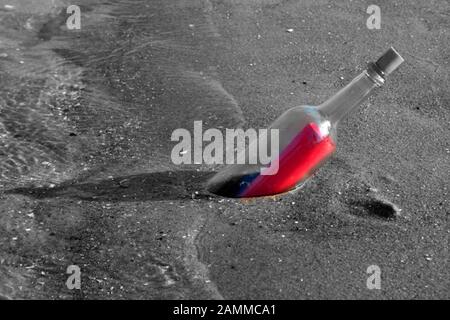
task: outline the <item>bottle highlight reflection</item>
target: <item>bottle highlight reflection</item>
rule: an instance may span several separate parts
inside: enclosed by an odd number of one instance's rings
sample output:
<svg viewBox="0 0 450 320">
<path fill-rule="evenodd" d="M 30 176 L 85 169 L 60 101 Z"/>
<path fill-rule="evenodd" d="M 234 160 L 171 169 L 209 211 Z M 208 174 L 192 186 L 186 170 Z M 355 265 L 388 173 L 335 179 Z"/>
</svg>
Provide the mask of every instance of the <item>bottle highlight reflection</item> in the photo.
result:
<svg viewBox="0 0 450 320">
<path fill-rule="evenodd" d="M 340 119 L 353 109 L 359 105 L 372 93 L 374 89 L 383 85 L 385 81 L 385 77 L 397 68 L 405 60 L 391 47 L 374 63 L 369 63 L 368 68 L 331 98 L 318 107 L 312 106 L 303 106 L 292 108 L 280 116 L 268 129 L 279 129 L 279 140 L 280 151 L 277 159 L 271 159 L 278 162 L 278 170 L 276 174 L 270 175 L 261 174 L 260 166 L 256 165 L 239 164 L 231 165 L 213 177 L 208 184 L 208 190 L 219 195 L 230 197 L 249 197 L 268 196 L 286 192 L 299 188 L 331 155 L 336 149 L 336 128 Z"/>
</svg>

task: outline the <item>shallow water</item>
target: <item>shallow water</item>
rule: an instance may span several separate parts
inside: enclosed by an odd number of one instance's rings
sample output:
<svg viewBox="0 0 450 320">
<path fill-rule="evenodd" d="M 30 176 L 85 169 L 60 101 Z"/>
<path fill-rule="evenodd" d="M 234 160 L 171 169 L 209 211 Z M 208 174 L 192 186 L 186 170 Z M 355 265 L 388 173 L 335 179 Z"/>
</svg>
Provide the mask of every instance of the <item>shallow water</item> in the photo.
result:
<svg viewBox="0 0 450 320">
<path fill-rule="evenodd" d="M 57 182 L 66 178 L 66 170 L 75 159 L 73 158 L 78 143 L 66 140 L 74 130 L 67 116 L 68 107 L 76 107 L 82 86 L 81 69 L 68 65 L 64 59 L 53 52 L 49 43 L 40 37 L 40 33 L 47 23 L 58 16 L 60 1 L 2 1 L 0 8 L 8 8 L 0 11 L 0 41 L 2 45 L 0 51 L 0 155 L 1 159 L 0 172 L 0 186 L 15 186 L 30 183 L 47 183 L 51 181 Z"/>
<path fill-rule="evenodd" d="M 67 30 L 65 23 L 65 4 L 60 1 L 2 1 L 0 15 L 1 30 L 0 75 L 0 158 L 0 186 L 7 187 L 21 186 L 31 183 L 38 185 L 52 185 L 76 177 L 82 172 L 93 170 L 98 163 L 106 165 L 111 159 L 97 152 L 101 147 L 112 153 L 131 150 L 135 141 L 123 143 L 124 135 L 130 133 L 139 141 L 135 144 L 146 143 L 155 151 L 159 149 L 165 154 L 168 146 L 159 138 L 169 137 L 172 130 L 179 127 L 191 128 L 193 119 L 203 119 L 206 126 L 243 123 L 242 114 L 234 98 L 227 93 L 216 78 L 217 58 L 213 53 L 220 45 L 215 28 L 208 15 L 208 1 L 177 1 L 167 4 L 162 1 L 130 1 L 81 1 L 82 30 Z M 184 112 L 182 117 L 172 117 L 169 112 Z M 147 140 L 153 135 L 159 141 L 155 144 Z"/>
<path fill-rule="evenodd" d="M 24 259 L 39 264 L 42 272 L 54 272 L 63 263 L 47 251 L 55 250 L 66 258 L 76 256 L 92 268 L 88 276 L 95 280 L 102 266 L 92 266 L 94 260 L 118 265 L 110 267 L 116 280 L 134 286 L 129 296 L 139 298 L 145 288 L 147 298 L 176 298 L 202 296 L 197 289 L 192 289 L 191 273 L 201 279 L 203 267 L 197 262 L 194 243 L 187 242 L 185 264 L 163 258 L 160 251 L 146 248 L 152 255 L 143 257 L 143 263 L 129 264 L 126 252 L 113 259 L 108 252 L 120 242 L 120 235 L 109 237 L 107 223 L 97 216 L 96 207 L 109 211 L 110 201 L 168 200 L 175 195 L 182 176 L 176 182 L 169 176 L 156 179 L 145 177 L 136 180 L 136 187 L 126 189 L 124 194 L 116 193 L 116 180 L 106 180 L 89 188 L 89 184 L 60 189 L 58 185 L 72 185 L 93 176 L 103 178 L 151 171 L 162 172 L 170 167 L 170 134 L 176 128 L 191 128 L 194 120 L 202 120 L 206 127 L 235 127 L 243 124 L 242 112 L 236 101 L 223 87 L 217 77 L 221 42 L 210 17 L 208 1 L 146 1 L 138 0 L 116 1 L 78 1 L 81 8 L 81 30 L 68 30 L 65 25 L 67 1 L 27 1 L 0 1 L 0 99 L 0 189 L 12 190 L 43 188 L 52 191 L 65 190 L 60 194 L 39 194 L 37 198 L 56 197 L 54 208 L 39 200 L 32 205 L 36 224 L 50 226 L 54 215 L 71 228 L 56 234 L 60 244 L 71 243 L 72 249 L 58 251 L 37 228 L 36 257 L 31 253 L 15 252 Z M 24 296 L 10 291 L 23 281 L 21 273 L 13 273 L 10 267 L 0 274 L 0 294 L 11 297 Z M 74 198 L 94 202 L 88 206 L 95 210 L 87 216 L 79 206 L 63 198 Z M 87 248 L 89 241 L 98 241 L 107 247 L 96 252 Z M 61 289 L 47 282 L 47 297 L 55 297 Z M 129 232 L 140 219 L 130 214 L 127 226 Z M 22 206 L 20 202 L 9 201 L 13 211 Z M 111 195 L 98 194 L 98 189 L 107 190 L 109 185 Z M 6 227 L 1 233 L 7 238 L 13 230 Z M 160 186 L 152 199 L 150 187 Z M 124 212 L 136 212 L 136 208 L 128 206 Z M 91 224 L 98 225 L 97 229 L 87 232 Z M 19 217 L 13 214 L 7 224 Z M 194 228 L 191 233 L 192 237 L 199 231 Z M 196 266 L 192 272 L 186 265 Z M 67 293 L 59 293 L 59 297 L 67 297 Z M 142 280 L 137 274 L 146 273 Z M 203 220 L 195 218 L 194 225 Z M 168 185 L 170 192 L 163 196 Z M 213 291 L 208 297 L 218 296 Z"/>
</svg>

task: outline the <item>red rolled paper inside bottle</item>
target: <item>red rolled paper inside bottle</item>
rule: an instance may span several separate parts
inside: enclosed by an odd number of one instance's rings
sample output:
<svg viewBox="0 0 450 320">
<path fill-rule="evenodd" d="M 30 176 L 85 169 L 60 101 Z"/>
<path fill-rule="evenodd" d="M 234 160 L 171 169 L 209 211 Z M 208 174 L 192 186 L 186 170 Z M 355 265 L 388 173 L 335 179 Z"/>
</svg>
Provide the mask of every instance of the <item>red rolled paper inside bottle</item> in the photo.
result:
<svg viewBox="0 0 450 320">
<path fill-rule="evenodd" d="M 268 175 L 260 164 L 235 164 L 227 167 L 212 178 L 208 183 L 208 191 L 222 196 L 243 198 L 275 195 L 297 189 L 332 155 L 336 148 L 336 127 L 340 120 L 353 109 L 361 104 L 374 90 L 384 84 L 386 76 L 395 70 L 404 60 L 394 49 L 390 48 L 374 63 L 369 63 L 368 68 L 332 97 L 319 106 L 311 106 L 307 105 L 292 108 L 288 110 L 272 123 L 269 129 L 278 129 L 279 139 L 279 151 L 275 158 L 271 159 L 270 165 L 274 168 L 274 162 L 277 169 Z M 248 150 L 242 150 L 245 154 L 245 158 L 249 159 Z M 270 140 L 266 137 L 263 143 Z M 261 143 L 261 141 L 255 141 L 251 143 Z"/>
</svg>

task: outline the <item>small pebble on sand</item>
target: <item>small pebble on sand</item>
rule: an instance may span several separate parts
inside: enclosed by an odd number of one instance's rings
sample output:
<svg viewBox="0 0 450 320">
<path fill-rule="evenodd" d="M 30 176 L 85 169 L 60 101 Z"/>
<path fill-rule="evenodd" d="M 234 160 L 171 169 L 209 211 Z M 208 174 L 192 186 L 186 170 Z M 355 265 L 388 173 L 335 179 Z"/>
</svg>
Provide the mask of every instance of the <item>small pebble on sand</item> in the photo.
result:
<svg viewBox="0 0 450 320">
<path fill-rule="evenodd" d="M 119 183 L 119 186 L 123 188 L 128 188 L 130 185 L 130 181 L 127 179 L 123 179 L 125 180 L 121 180 Z"/>
</svg>

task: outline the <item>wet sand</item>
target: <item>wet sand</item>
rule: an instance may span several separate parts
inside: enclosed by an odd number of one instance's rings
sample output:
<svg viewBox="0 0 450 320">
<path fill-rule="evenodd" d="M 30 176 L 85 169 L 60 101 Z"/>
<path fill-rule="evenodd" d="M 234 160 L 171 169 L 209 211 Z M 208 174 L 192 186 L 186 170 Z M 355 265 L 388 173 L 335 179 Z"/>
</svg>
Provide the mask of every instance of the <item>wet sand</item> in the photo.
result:
<svg viewBox="0 0 450 320">
<path fill-rule="evenodd" d="M 393 1 L 382 5 L 382 30 L 368 30 L 365 25 L 367 4 L 362 2 L 288 1 L 127 1 L 82 1 L 82 30 L 69 32 L 61 22 L 63 2 L 48 8 L 19 1 L 14 12 L 1 10 L 3 43 L 8 43 L 8 56 L 0 59 L 2 82 L 11 84 L 0 91 L 2 106 L 2 173 L 0 197 L 0 296 L 8 298 L 85 299 L 267 299 L 360 298 L 364 299 L 449 298 L 448 241 L 450 130 L 448 62 L 449 6 L 445 1 L 415 2 Z M 205 181 L 221 167 L 204 165 L 178 166 L 171 164 L 171 132 L 177 128 L 192 129 L 194 120 L 202 120 L 205 128 L 265 127 L 285 110 L 298 104 L 319 104 L 357 75 L 367 62 L 374 59 L 392 44 L 407 60 L 388 80 L 384 88 L 339 125 L 337 154 L 297 193 L 245 201 L 218 197 L 205 192 Z M 82 290 L 66 289 L 66 267 L 75 264 L 82 270 Z M 377 264 L 382 270 L 382 290 L 367 290 L 368 266 Z M 23 57 L 14 52 L 18 48 L 25 53 Z M 16 21 L 18 27 L 13 28 L 8 21 Z"/>
</svg>

